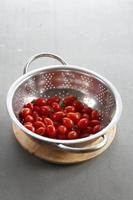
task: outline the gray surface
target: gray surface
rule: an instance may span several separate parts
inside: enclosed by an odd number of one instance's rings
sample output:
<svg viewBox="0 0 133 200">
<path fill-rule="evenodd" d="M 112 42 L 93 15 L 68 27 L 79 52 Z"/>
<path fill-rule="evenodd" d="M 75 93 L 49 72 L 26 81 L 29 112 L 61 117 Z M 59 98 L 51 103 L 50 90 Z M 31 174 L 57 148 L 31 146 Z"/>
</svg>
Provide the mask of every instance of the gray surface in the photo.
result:
<svg viewBox="0 0 133 200">
<path fill-rule="evenodd" d="M 30 200 L 40 200 L 44 199 L 49 200 L 107 200 L 133 200 L 133 155 L 132 151 L 133 141 L 133 130 L 132 121 L 133 111 L 132 107 L 133 99 L 133 29 L 132 20 L 133 22 L 133 1 L 129 0 L 88 0 L 73 0 L 69 1 L 61 0 L 32 0 L 28 1 L 20 0 L 5 0 L 0 2 L 0 83 L 1 87 L 0 92 L 0 99 L 1 104 L 0 109 L 1 113 L 0 122 L 0 200 Z M 6 110 L 6 95 L 10 85 L 22 74 L 23 66 L 27 58 L 40 51 L 53 52 L 65 58 L 68 63 L 85 66 L 103 75 L 116 85 L 122 97 L 124 109 L 118 128 L 118 133 L 114 142 L 110 148 L 103 154 L 95 159 L 79 165 L 71 166 L 64 166 L 52 165 L 42 161 L 30 155 L 23 150 L 16 141 L 12 133 L 11 123 Z M 47 60 L 45 64 L 51 64 L 55 62 Z"/>
</svg>

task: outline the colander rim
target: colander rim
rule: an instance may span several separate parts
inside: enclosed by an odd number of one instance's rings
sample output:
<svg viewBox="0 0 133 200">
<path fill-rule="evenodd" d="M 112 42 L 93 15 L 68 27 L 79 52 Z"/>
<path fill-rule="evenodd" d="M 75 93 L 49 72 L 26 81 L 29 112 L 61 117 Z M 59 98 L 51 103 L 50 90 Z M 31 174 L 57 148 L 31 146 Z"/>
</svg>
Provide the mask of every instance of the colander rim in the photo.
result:
<svg viewBox="0 0 133 200">
<path fill-rule="evenodd" d="M 8 92 L 7 95 L 6 103 L 7 105 L 7 109 L 10 116 L 13 121 L 20 129 L 21 130 L 30 136 L 39 140 L 46 142 L 52 143 L 71 144 L 75 144 L 82 143 L 93 140 L 105 134 L 112 128 L 116 125 L 120 117 L 122 110 L 122 102 L 121 97 L 115 86 L 107 79 L 101 75 L 91 70 L 86 67 L 81 67 L 76 65 L 72 65 L 66 64 L 68 65 L 50 65 L 36 69 L 33 70 L 29 72 L 24 75 L 22 75 L 15 81 L 13 83 L 10 87 Z M 102 81 L 107 84 L 108 87 L 110 88 L 114 95 L 116 103 L 116 108 L 115 113 L 110 123 L 104 128 L 99 132 L 94 135 L 91 135 L 87 137 L 78 139 L 68 140 L 64 140 L 54 139 L 38 135 L 25 128 L 19 121 L 15 115 L 12 106 L 12 102 L 14 94 L 16 90 L 22 83 L 33 75 L 37 74 L 38 72 L 42 72 L 48 70 L 73 70 L 78 71 L 84 73 L 88 73 L 94 76 L 95 76 Z"/>
</svg>

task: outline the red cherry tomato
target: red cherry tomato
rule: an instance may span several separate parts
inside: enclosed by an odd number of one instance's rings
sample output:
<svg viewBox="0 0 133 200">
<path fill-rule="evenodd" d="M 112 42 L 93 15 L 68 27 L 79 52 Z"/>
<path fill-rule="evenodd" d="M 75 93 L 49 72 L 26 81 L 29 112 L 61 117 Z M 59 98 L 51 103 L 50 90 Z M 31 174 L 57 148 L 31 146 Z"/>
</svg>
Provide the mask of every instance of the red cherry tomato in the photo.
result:
<svg viewBox="0 0 133 200">
<path fill-rule="evenodd" d="M 67 136 L 69 140 L 70 139 L 77 139 L 78 137 L 78 133 L 75 131 L 70 131 Z"/>
<path fill-rule="evenodd" d="M 64 112 L 68 113 L 71 112 L 75 112 L 75 107 L 73 106 L 67 106 L 66 108 L 65 106 Z"/>
<path fill-rule="evenodd" d="M 33 108 L 33 112 L 34 110 L 37 114 L 41 114 L 40 113 L 41 110 L 39 106 L 34 106 Z"/>
<path fill-rule="evenodd" d="M 69 129 L 73 128 L 74 124 L 72 120 L 69 118 L 65 117 L 64 119 L 63 117 L 63 125 L 67 127 Z"/>
<path fill-rule="evenodd" d="M 80 136 L 80 138 L 84 138 L 89 136 L 90 134 L 86 132 L 87 133 L 82 133 Z"/>
<path fill-rule="evenodd" d="M 35 120 L 36 121 L 42 121 L 43 123 L 43 118 L 38 116 Z"/>
<path fill-rule="evenodd" d="M 52 97 L 48 99 L 48 104 L 51 105 L 53 105 L 51 104 L 55 102 L 59 103 L 60 102 L 60 98 L 56 96 Z"/>
<path fill-rule="evenodd" d="M 53 102 L 51 106 L 52 106 L 53 110 L 56 111 L 56 112 L 61 110 L 61 108 L 59 104 L 60 103 L 54 102 Z"/>
<path fill-rule="evenodd" d="M 26 125 L 30 125 L 33 126 L 32 122 L 26 122 L 25 121 L 24 126 Z"/>
<path fill-rule="evenodd" d="M 33 125 L 32 126 L 32 122 L 31 124 L 27 124 L 31 122 L 27 122 L 27 123 L 23 125 L 29 130 L 33 132 L 35 132 L 35 129 Z"/>
<path fill-rule="evenodd" d="M 82 103 L 80 101 L 76 100 L 73 102 L 73 105 L 77 111 L 81 112 L 84 107 Z"/>
<path fill-rule="evenodd" d="M 40 135 L 44 136 L 46 132 L 46 127 L 40 127 L 36 129 L 35 132 L 36 133 Z"/>
<path fill-rule="evenodd" d="M 83 104 L 77 98 L 77 97 L 70 95 L 72 96 L 66 96 L 63 101 L 63 99 L 61 99 L 57 96 L 52 97 L 48 99 L 44 98 L 39 98 L 23 106 L 20 113 L 19 112 L 20 121 L 25 127 L 33 132 L 35 132 L 40 135 L 45 136 L 52 138 L 63 139 L 75 139 L 80 138 L 87 137 L 91 134 L 94 134 L 98 132 L 102 129 L 102 127 L 98 111 Z"/>
<path fill-rule="evenodd" d="M 47 128 L 47 136 L 51 138 L 56 138 L 56 130 L 54 126 L 52 125 L 48 125 Z"/>
<path fill-rule="evenodd" d="M 65 116 L 64 112 L 60 111 L 59 111 L 55 113 L 54 113 L 52 117 L 53 121 L 61 121 L 64 116 Z"/>
<path fill-rule="evenodd" d="M 39 116 L 38 114 L 35 110 L 34 112 L 33 110 L 32 115 L 35 121 Z"/>
<path fill-rule="evenodd" d="M 65 134 L 60 134 L 60 133 L 57 135 L 58 139 L 62 139 L 63 140 L 67 139 Z"/>
<path fill-rule="evenodd" d="M 93 110 L 91 114 L 91 119 L 99 119 L 99 113 L 95 110 Z"/>
<path fill-rule="evenodd" d="M 31 110 L 28 108 L 23 108 L 21 114 L 22 112 L 22 117 L 25 118 L 26 116 L 31 114 Z"/>
<path fill-rule="evenodd" d="M 80 117 L 81 116 L 79 112 L 69 112 L 71 113 L 67 113 L 67 117 L 71 119 L 74 123 L 77 123 L 79 121 Z"/>
<path fill-rule="evenodd" d="M 82 110 L 82 113 L 91 114 L 93 110 L 92 109 L 92 108 L 85 106 L 84 107 Z"/>
<path fill-rule="evenodd" d="M 43 98 L 39 98 L 35 100 L 35 105 L 39 106 L 43 106 L 47 105 L 47 100 Z"/>
<path fill-rule="evenodd" d="M 33 109 L 33 104 L 31 103 L 29 103 L 25 106 L 28 108 L 32 111 Z"/>
<path fill-rule="evenodd" d="M 101 131 L 102 128 L 101 125 L 97 125 L 95 126 L 94 126 L 93 130 L 93 134 L 97 133 L 97 132 Z"/>
<path fill-rule="evenodd" d="M 66 134 L 67 132 L 67 128 L 65 126 L 61 125 L 58 127 L 58 132 L 61 136 L 61 134 Z"/>
<path fill-rule="evenodd" d="M 72 96 L 68 96 L 64 98 L 64 102 L 65 106 L 68 106 L 73 104 L 73 103 L 77 98 L 76 97 L 71 95 Z"/>
<path fill-rule="evenodd" d="M 86 118 L 82 118 L 82 120 L 81 118 L 77 124 L 80 129 L 86 129 L 89 123 L 89 120 Z"/>
<path fill-rule="evenodd" d="M 49 118 L 44 118 L 44 122 L 46 126 L 51 125 L 53 125 L 53 121 Z"/>
<path fill-rule="evenodd" d="M 29 115 L 27 115 L 24 119 L 25 122 L 33 122 L 34 120 L 33 116 Z"/>
<path fill-rule="evenodd" d="M 93 120 L 89 121 L 89 126 L 93 126 L 101 124 L 100 123 L 100 121 L 98 120 Z"/>
<path fill-rule="evenodd" d="M 83 133 L 87 133 L 92 134 L 93 132 L 93 128 L 89 126 L 84 130 L 83 129 Z"/>
<path fill-rule="evenodd" d="M 47 116 L 48 116 L 51 111 L 50 107 L 48 106 L 41 106 L 40 110 L 41 108 L 41 111 L 40 111 L 42 115 Z"/>
<path fill-rule="evenodd" d="M 44 127 L 45 127 L 45 124 L 41 121 L 36 121 L 34 124 L 35 128 Z"/>
<path fill-rule="evenodd" d="M 83 113 L 82 116 L 82 118 L 87 118 L 89 120 L 90 119 L 90 115 L 86 113 Z"/>
<path fill-rule="evenodd" d="M 58 122 L 53 122 L 55 128 L 58 129 L 58 128 L 61 124 Z"/>
<path fill-rule="evenodd" d="M 81 134 L 81 133 L 82 129 L 81 131 L 77 125 L 74 125 L 72 129 L 75 131 L 79 134 Z"/>
</svg>

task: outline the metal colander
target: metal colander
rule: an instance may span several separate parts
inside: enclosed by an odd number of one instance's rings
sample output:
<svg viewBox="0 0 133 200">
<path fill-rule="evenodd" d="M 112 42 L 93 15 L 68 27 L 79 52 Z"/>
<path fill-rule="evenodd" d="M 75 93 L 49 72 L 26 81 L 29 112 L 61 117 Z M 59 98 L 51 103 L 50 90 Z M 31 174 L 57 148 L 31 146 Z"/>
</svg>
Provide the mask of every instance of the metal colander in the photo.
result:
<svg viewBox="0 0 133 200">
<path fill-rule="evenodd" d="M 121 98 L 116 89 L 110 82 L 103 77 L 92 71 L 77 66 L 67 65 L 62 59 L 55 55 L 51 54 L 47 54 L 41 53 L 29 59 L 24 70 L 24 75 L 19 78 L 11 87 L 8 93 L 7 100 L 7 106 L 10 116 L 17 126 L 27 134 L 42 141 L 58 144 L 58 147 L 66 147 L 63 149 L 68 149 L 72 151 L 74 147 L 69 147 L 62 144 L 76 144 L 94 140 L 95 139 L 106 134 L 113 126 L 115 126 L 120 116 L 122 108 Z M 73 140 L 62 140 L 52 139 L 40 136 L 26 129 L 19 121 L 19 113 L 23 106 L 27 103 L 39 97 L 44 97 L 48 98 L 56 95 L 62 98 L 66 96 L 71 95 L 77 96 L 80 101 L 89 106 L 96 109 L 100 112 L 101 119 L 104 129 L 95 135 L 91 135 L 85 138 Z M 37 69 L 27 73 L 27 70 L 32 61 L 41 57 L 51 57 L 56 59 L 62 63 L 62 65 L 49 66 Z M 103 143 L 105 144 L 108 139 L 104 137 Z M 75 148 L 78 150 L 81 152 L 81 148 Z"/>
</svg>

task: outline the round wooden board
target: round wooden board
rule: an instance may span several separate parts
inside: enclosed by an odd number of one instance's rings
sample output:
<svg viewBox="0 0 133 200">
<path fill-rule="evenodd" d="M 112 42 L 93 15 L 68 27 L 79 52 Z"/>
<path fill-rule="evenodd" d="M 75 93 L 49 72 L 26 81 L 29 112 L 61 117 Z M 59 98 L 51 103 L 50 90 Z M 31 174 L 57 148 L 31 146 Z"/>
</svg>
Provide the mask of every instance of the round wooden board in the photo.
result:
<svg viewBox="0 0 133 200">
<path fill-rule="evenodd" d="M 39 143 L 34 140 L 31 138 L 26 134 L 20 130 L 13 124 L 13 130 L 16 138 L 22 147 L 30 153 L 42 159 L 53 163 L 60 164 L 70 164 L 79 163 L 93 158 L 99 155 L 105 151 L 111 144 L 114 139 L 116 131 L 116 127 L 112 128 L 107 134 L 108 141 L 106 145 L 101 149 L 93 152 L 85 153 L 76 153 L 66 152 L 56 148 L 55 147 L 54 145 L 50 145 L 45 143 Z M 90 146 L 96 144 L 101 141 L 101 138 L 100 138 L 95 141 L 85 146 Z"/>
</svg>

